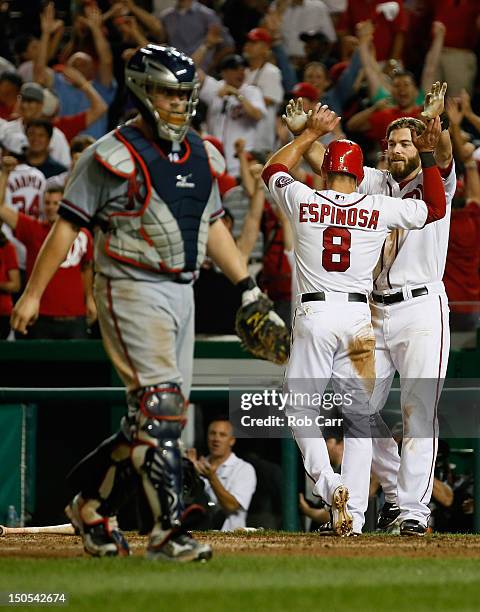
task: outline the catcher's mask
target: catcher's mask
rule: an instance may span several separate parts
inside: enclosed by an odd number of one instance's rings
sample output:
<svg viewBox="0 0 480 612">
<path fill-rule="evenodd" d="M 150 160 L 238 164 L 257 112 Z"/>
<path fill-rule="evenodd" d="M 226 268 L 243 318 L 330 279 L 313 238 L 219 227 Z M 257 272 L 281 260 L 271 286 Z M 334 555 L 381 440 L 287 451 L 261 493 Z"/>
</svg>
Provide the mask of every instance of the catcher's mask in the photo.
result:
<svg viewBox="0 0 480 612">
<path fill-rule="evenodd" d="M 193 60 L 181 52 L 172 47 L 150 44 L 140 49 L 130 58 L 125 70 L 125 80 L 136 105 L 145 121 L 149 124 L 156 136 L 163 139 L 179 142 L 183 140 L 189 128 L 192 119 L 195 115 L 198 101 L 198 94 L 199 82 Z M 185 107 L 181 112 L 173 111 L 165 111 L 155 108 L 153 100 L 154 95 L 161 92 L 177 92 L 181 98 L 185 97 Z"/>
<path fill-rule="evenodd" d="M 364 178 L 363 163 L 363 154 L 359 145 L 352 141 L 344 139 L 342 139 L 331 142 L 328 146 L 325 153 L 322 167 L 322 171 L 326 173 L 330 172 L 345 173 L 354 176 L 358 186 Z"/>
</svg>

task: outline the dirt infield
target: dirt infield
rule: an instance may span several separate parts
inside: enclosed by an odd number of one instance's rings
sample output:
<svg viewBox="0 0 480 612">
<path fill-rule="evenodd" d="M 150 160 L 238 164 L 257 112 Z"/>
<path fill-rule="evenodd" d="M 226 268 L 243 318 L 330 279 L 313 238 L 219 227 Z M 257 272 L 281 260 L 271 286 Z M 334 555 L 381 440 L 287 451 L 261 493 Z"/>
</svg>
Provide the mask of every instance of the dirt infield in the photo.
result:
<svg viewBox="0 0 480 612">
<path fill-rule="evenodd" d="M 420 538 L 409 538 L 391 535 L 369 535 L 352 538 L 340 538 L 310 534 L 266 533 L 264 532 L 224 534 L 218 533 L 196 534 L 199 540 L 211 542 L 216 556 L 236 554 L 241 555 L 256 555 L 287 556 L 300 555 L 326 557 L 395 557 L 464 558 L 480 558 L 480 536 L 468 535 L 433 535 Z M 39 535 L 10 535 L 0 538 L 0 558 L 78 558 L 84 556 L 80 538 L 76 536 Z M 142 555 L 146 545 L 146 538 L 130 532 L 127 536 L 133 555 Z"/>
</svg>

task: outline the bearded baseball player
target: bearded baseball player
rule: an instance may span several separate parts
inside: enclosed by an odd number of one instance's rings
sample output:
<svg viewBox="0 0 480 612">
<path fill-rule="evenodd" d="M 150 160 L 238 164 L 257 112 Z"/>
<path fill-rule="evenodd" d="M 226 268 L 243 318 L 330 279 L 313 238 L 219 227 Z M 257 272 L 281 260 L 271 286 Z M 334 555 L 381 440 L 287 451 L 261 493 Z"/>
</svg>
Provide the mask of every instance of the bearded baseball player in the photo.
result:
<svg viewBox="0 0 480 612">
<path fill-rule="evenodd" d="M 432 153 L 441 131 L 439 118 L 431 120 L 421 136 L 413 136 L 413 144 L 419 152 L 424 176 L 424 200 L 412 198 L 401 199 L 382 195 L 360 195 L 356 188 L 364 178 L 362 151 L 358 145 L 348 140 L 333 141 L 326 149 L 322 169 L 328 189 L 317 192 L 292 178 L 290 171 L 318 138 L 335 129 L 340 119 L 328 107 L 317 105 L 300 136 L 277 152 L 264 167 L 263 177 L 272 196 L 289 218 L 294 233 L 294 251 L 300 302 L 295 315 L 291 353 L 286 373 L 286 390 L 302 395 L 307 390 L 322 395 L 330 378 L 336 391 L 353 398 L 353 405 L 343 415 L 358 426 L 360 420 L 370 428 L 369 404 L 375 376 L 375 339 L 368 300 L 372 287 L 372 275 L 388 231 L 420 229 L 445 216 L 446 204 L 441 177 Z M 301 418 L 299 427 L 293 423 L 292 430 L 303 457 L 306 472 L 315 483 L 313 492 L 330 505 L 333 531 L 338 535 L 361 534 L 368 497 L 372 451 L 372 439 L 369 428 L 361 437 L 346 438 L 342 476 L 333 472 L 320 428 L 316 437 L 312 437 L 312 429 L 305 429 Z M 299 417 L 313 413 L 308 406 L 290 405 L 286 412 L 287 416 Z M 352 494 L 353 521 L 347 505 L 349 490 L 349 484 Z M 350 477 L 354 470 L 356 482 Z"/>
<path fill-rule="evenodd" d="M 187 533 L 195 508 L 184 508 L 182 497 L 182 468 L 179 442 L 192 378 L 194 322 L 192 283 L 206 252 L 240 290 L 243 303 L 251 309 L 263 296 L 251 279 L 228 230 L 218 219 L 223 215 L 215 176 L 222 172 L 225 164 L 214 147 L 202 141 L 189 127 L 198 99 L 198 79 L 192 59 L 172 48 L 150 44 L 134 53 L 126 67 L 126 83 L 140 115 L 102 138 L 83 153 L 74 170 L 60 208 L 60 216 L 45 243 L 28 284 L 12 315 L 12 326 L 23 334 L 37 315 L 40 296 L 83 225 L 95 224 L 96 301 L 104 346 L 127 389 L 128 415 L 122 419 L 120 432 L 105 441 L 74 468 L 70 476 L 71 485 L 80 491 L 65 510 L 81 535 L 86 552 L 95 556 L 127 555 L 130 551 L 114 517 L 139 478 L 155 524 L 149 538 L 147 558 L 171 561 L 186 561 L 211 558 L 211 546 L 197 542 Z"/>
<path fill-rule="evenodd" d="M 455 169 L 447 120 L 443 114 L 447 84 L 436 82 L 426 96 L 423 115 L 425 120 L 442 116 L 442 131 L 434 152 L 435 159 L 441 172 L 447 204 L 447 215 L 418 232 L 394 230 L 386 240 L 374 275 L 374 287 L 371 297 L 372 317 L 376 341 L 376 382 L 371 401 L 372 410 L 381 410 L 387 400 L 395 370 L 400 374 L 401 401 L 404 429 L 401 459 L 394 438 L 376 437 L 373 441 L 373 470 L 380 480 L 386 501 L 378 520 L 379 529 L 387 529 L 398 521 L 401 535 L 422 537 L 426 532 L 430 511 L 428 505 L 432 494 L 438 433 L 437 407 L 447 367 L 450 342 L 447 298 L 442 280 L 447 253 L 451 205 L 456 185 Z M 392 195 L 403 199 L 422 198 L 425 190 L 425 172 L 422 166 L 422 155 L 415 146 L 415 140 L 425 129 L 424 122 L 411 118 L 402 118 L 391 123 L 386 131 L 388 170 L 364 169 L 365 177 L 359 187 L 359 193 Z M 286 120 L 298 134 L 306 124 L 300 108 L 291 104 Z M 316 142 L 305 156 L 316 172 L 320 171 L 324 148 Z M 356 483 L 356 471 L 354 466 L 349 481 Z"/>
</svg>

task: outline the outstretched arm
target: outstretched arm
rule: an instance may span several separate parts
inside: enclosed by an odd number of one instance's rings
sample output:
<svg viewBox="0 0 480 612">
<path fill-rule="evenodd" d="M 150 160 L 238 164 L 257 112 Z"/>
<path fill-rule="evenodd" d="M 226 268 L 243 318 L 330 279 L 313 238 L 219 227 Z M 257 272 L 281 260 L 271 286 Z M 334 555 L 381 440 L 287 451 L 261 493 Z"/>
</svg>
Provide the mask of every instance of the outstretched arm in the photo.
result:
<svg viewBox="0 0 480 612">
<path fill-rule="evenodd" d="M 240 252 L 247 261 L 255 245 L 259 233 L 261 220 L 265 202 L 265 197 L 263 187 L 263 183 L 261 179 L 262 166 L 259 164 L 253 169 L 252 178 L 254 182 L 254 191 L 250 198 L 249 208 L 245 217 L 243 227 L 240 235 L 237 241 L 237 246 Z"/>
<path fill-rule="evenodd" d="M 424 67 L 421 78 L 421 87 L 424 91 L 428 91 L 434 81 L 434 77 L 437 69 L 443 47 L 446 29 L 444 23 L 435 20 L 432 25 L 432 34 L 433 38 L 432 43 L 426 55 Z"/>
<path fill-rule="evenodd" d="M 306 127 L 308 116 L 304 111 L 302 98 L 301 97 L 296 100 L 290 100 L 286 107 L 285 113 L 282 117 L 283 122 L 286 124 L 290 131 L 295 136 L 301 134 Z M 303 157 L 316 175 L 321 175 L 321 170 L 325 148 L 320 142 L 315 141 L 304 154 Z"/>
<path fill-rule="evenodd" d="M 283 165 L 289 170 L 295 166 L 318 138 L 334 130 L 340 121 L 339 117 L 325 105 L 317 104 L 316 108 L 308 117 L 306 127 L 299 136 L 276 152 L 269 160 L 265 166 L 264 171 L 264 175 L 268 167 L 275 165 Z"/>
<path fill-rule="evenodd" d="M 440 84 L 440 82 L 437 82 L 432 85 L 431 90 L 426 93 L 424 105 L 424 111 L 421 113 L 423 118 L 429 120 L 437 117 L 441 117 L 444 112 L 445 105 L 444 100 L 447 87 L 447 83 Z M 448 130 L 448 126 L 442 126 L 446 129 L 442 130 L 441 135 L 435 150 L 435 159 L 438 166 L 442 169 L 448 168 L 453 159 L 453 153 L 450 135 Z"/>
</svg>

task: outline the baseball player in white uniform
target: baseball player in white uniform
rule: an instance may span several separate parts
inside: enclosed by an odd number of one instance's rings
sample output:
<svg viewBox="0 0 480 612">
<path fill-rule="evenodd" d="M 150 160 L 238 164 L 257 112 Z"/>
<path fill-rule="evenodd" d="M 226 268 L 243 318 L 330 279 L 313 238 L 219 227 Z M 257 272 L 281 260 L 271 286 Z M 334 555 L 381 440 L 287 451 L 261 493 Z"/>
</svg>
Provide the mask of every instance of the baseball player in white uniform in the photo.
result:
<svg viewBox="0 0 480 612">
<path fill-rule="evenodd" d="M 430 511 L 428 505 L 432 493 L 438 434 L 437 407 L 447 367 L 450 342 L 447 298 L 442 280 L 448 244 L 451 203 L 456 187 L 455 169 L 448 126 L 442 114 L 442 131 L 434 154 L 442 175 L 447 204 L 447 215 L 419 232 L 393 231 L 386 240 L 375 272 L 371 306 L 376 342 L 376 386 L 371 400 L 372 410 L 380 410 L 386 402 L 395 371 L 399 372 L 401 384 L 401 401 L 404 429 L 401 459 L 394 439 L 377 437 L 373 441 L 373 470 L 380 480 L 386 500 L 377 525 L 384 530 L 398 520 L 401 535 L 421 536 L 425 534 Z M 404 118 L 392 122 L 387 130 L 387 170 L 364 169 L 365 177 L 359 188 L 360 193 L 380 193 L 405 199 L 421 198 L 425 188 L 425 175 L 414 141 L 425 125 L 417 119 Z M 438 117 L 443 113 L 446 84 L 435 83 L 425 99 L 424 118 Z M 322 147 L 317 143 L 305 154 L 316 173 L 321 171 Z M 286 121 L 298 133 L 301 128 L 301 111 L 291 105 Z M 356 469 L 353 464 L 351 482 L 356 482 Z"/>
<path fill-rule="evenodd" d="M 289 172 L 317 139 L 335 128 L 340 119 L 327 107 L 318 105 L 302 134 L 275 154 L 265 166 L 263 177 L 273 197 L 291 221 L 294 237 L 294 248 L 299 294 L 299 305 L 296 312 L 290 360 L 286 372 L 286 384 L 288 392 L 303 393 L 308 389 L 321 396 L 331 377 L 335 388 L 343 392 L 353 390 L 354 400 L 347 419 L 369 424 L 369 401 L 375 378 L 375 343 L 367 297 L 372 289 L 372 273 L 387 235 L 393 229 L 418 229 L 445 216 L 445 198 L 440 175 L 431 152 L 440 134 L 440 119 L 432 120 L 421 137 L 413 137 L 422 157 L 425 179 L 425 201 L 413 198 L 402 200 L 386 196 L 360 196 L 355 187 L 363 180 L 363 157 L 360 147 L 351 141 L 334 141 L 327 149 L 322 168 L 327 180 L 327 190 L 318 192 L 293 179 Z M 334 473 L 330 465 L 327 449 L 319 428 L 317 437 L 311 437 L 312 429 L 305 429 L 299 419 L 300 426 L 293 422 L 292 429 L 302 454 L 306 471 L 315 483 L 314 492 L 331 506 L 333 531 L 340 536 L 360 532 L 368 498 L 372 444 L 369 430 L 359 437 L 351 438 L 354 449 L 345 451 L 342 477 Z M 344 476 L 352 473 L 350 464 L 355 464 L 356 482 L 352 483 L 355 494 L 353 507 L 359 511 L 352 518 L 347 508 L 348 492 Z M 309 406 L 289 406 L 286 414 L 294 416 L 313 414 Z"/>
</svg>

